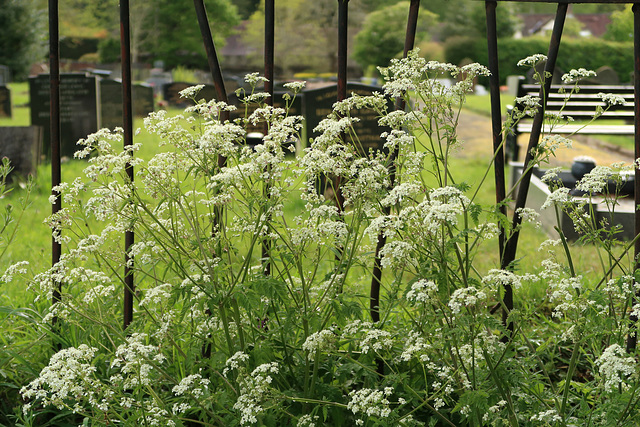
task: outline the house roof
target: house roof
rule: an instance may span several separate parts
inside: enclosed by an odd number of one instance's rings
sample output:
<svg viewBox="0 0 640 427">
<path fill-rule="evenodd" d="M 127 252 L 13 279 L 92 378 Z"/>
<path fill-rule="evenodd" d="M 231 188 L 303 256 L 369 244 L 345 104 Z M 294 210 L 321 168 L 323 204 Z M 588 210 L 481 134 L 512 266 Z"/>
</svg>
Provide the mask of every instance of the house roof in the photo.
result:
<svg viewBox="0 0 640 427">
<path fill-rule="evenodd" d="M 571 16 L 583 24 L 583 29 L 595 37 L 601 37 L 606 31 L 611 20 L 609 14 L 573 14 Z M 523 36 L 531 36 L 536 34 L 548 25 L 553 23 L 555 15 L 551 14 L 524 14 L 520 15 L 523 25 L 521 32 Z"/>
</svg>

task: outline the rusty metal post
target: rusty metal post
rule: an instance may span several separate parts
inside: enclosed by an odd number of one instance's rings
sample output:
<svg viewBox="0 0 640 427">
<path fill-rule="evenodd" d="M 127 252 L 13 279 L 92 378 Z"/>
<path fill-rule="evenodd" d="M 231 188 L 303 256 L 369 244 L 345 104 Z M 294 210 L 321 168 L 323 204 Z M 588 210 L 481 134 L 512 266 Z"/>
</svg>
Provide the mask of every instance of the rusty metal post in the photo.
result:
<svg viewBox="0 0 640 427">
<path fill-rule="evenodd" d="M 524 209 L 532 174 L 532 169 L 533 153 L 538 144 L 542 129 L 545 108 L 551 84 L 552 78 L 548 77 L 544 81 L 539 94 L 541 106 L 534 118 L 524 163 L 525 170 L 520 183 L 515 206 L 516 213 L 520 207 Z M 568 7 L 568 3 L 558 3 L 557 10 L 551 37 L 545 70 L 545 75 L 552 75 L 554 70 L 559 50 L 561 38 Z M 519 233 L 518 228 L 522 220 L 515 212 L 512 221 L 512 227 L 513 233 L 506 243 L 501 265 L 501 269 L 509 269 L 516 256 Z M 513 291 L 510 285 L 506 285 L 503 300 L 504 307 L 503 314 L 503 321 L 506 325 L 508 314 L 513 308 Z M 513 332 L 513 323 L 508 323 L 507 328 Z"/>
<path fill-rule="evenodd" d="M 133 144 L 132 93 L 131 83 L 132 79 L 131 72 L 130 24 L 129 7 L 129 0 L 120 0 L 120 23 L 122 74 L 123 100 L 123 114 L 124 148 L 126 149 Z M 125 233 L 125 252 L 123 318 L 123 326 L 126 329 L 133 319 L 133 297 L 135 289 L 133 269 L 133 259 L 130 253 L 130 249 L 135 242 L 134 230 L 127 230 Z M 126 167 L 126 173 L 130 184 L 133 188 L 134 174 L 133 165 L 129 164 Z"/>
<path fill-rule="evenodd" d="M 502 126 L 500 92 L 500 84 L 498 58 L 497 33 L 497 20 L 496 15 L 497 1 L 486 1 L 485 5 L 486 9 L 486 19 L 488 50 L 490 77 L 491 115 L 492 123 L 492 134 L 494 157 L 494 174 L 496 202 L 499 207 L 501 213 L 506 219 L 507 213 L 506 207 L 503 203 L 506 197 L 505 172 L 505 159 L 502 141 Z M 499 233 L 499 249 L 500 259 L 502 259 L 504 251 L 504 227 L 500 224 Z"/>
<path fill-rule="evenodd" d="M 372 278 L 370 286 L 370 316 L 373 322 L 378 322 L 380 319 L 379 304 L 380 306 L 380 291 L 382 276 L 382 269 L 380 252 L 386 243 L 386 236 L 381 231 L 377 237 Z M 405 59 L 414 46 L 419 12 L 420 0 L 411 0 L 406 30 L 404 48 L 404 55 Z M 390 163 L 389 167 L 390 179 L 390 186 L 394 185 L 396 173 L 395 161 L 398 154 L 398 150 L 396 147 L 390 154 Z M 398 97 L 395 104 L 395 110 L 405 110 L 405 103 L 403 97 Z M 385 215 L 389 215 L 391 208 L 386 206 L 383 211 Z"/>
<path fill-rule="evenodd" d="M 60 74 L 59 51 L 59 27 L 58 0 L 49 0 L 49 59 L 50 75 L 50 136 L 51 170 L 52 188 L 58 186 L 61 182 L 61 163 L 60 140 Z M 61 245 L 52 237 L 52 266 L 60 261 L 61 253 Z M 55 214 L 61 210 L 61 199 L 58 192 L 52 190 L 52 195 L 57 196 L 52 208 L 52 214 Z M 53 290 L 52 303 L 56 303 L 60 301 L 61 295 L 61 287 L 60 283 L 56 283 Z"/>
<path fill-rule="evenodd" d="M 228 103 L 228 100 L 223 78 L 209 24 L 206 10 L 204 5 L 203 0 L 194 0 L 194 4 L 199 25 L 211 73 L 219 102 L 220 101 Z M 229 119 L 229 113 L 225 110 L 225 116 L 221 117 L 223 121 Z"/>
<path fill-rule="evenodd" d="M 266 105 L 274 106 L 273 98 L 274 94 L 274 51 L 275 29 L 275 7 L 274 0 L 265 0 L 265 29 L 264 52 L 264 74 L 265 76 L 264 91 L 270 95 L 266 100 Z M 265 237 L 262 243 L 262 253 L 261 257 L 263 261 L 263 273 L 268 277 L 271 272 L 270 252 L 271 247 L 271 243 L 268 237 Z M 269 182 L 265 182 L 263 190 L 263 198 L 269 199 L 270 187 Z M 266 136 L 268 132 L 268 125 L 265 121 L 263 133 Z"/>
<path fill-rule="evenodd" d="M 634 79 L 634 130 L 635 152 L 635 159 L 640 158 L 640 57 L 640 4 L 634 2 L 632 9 L 634 16 Z M 637 326 L 638 316 L 631 314 L 630 319 L 632 323 L 627 339 L 626 348 L 628 353 L 635 352 L 637 344 Z M 640 201 L 640 167 L 636 163 L 635 168 L 634 197 L 636 207 Z M 634 274 L 640 267 L 640 240 L 636 239 L 634 246 Z M 636 237 L 640 233 L 640 215 L 636 209 L 634 214 L 635 222 L 634 233 Z M 632 300 L 632 305 L 636 304 L 640 294 L 637 290 Z"/>
<path fill-rule="evenodd" d="M 348 31 L 348 4 L 349 0 L 338 0 L 339 7 L 338 14 L 338 50 L 337 89 L 337 100 L 340 101 L 344 100 L 347 96 L 347 53 Z"/>
</svg>

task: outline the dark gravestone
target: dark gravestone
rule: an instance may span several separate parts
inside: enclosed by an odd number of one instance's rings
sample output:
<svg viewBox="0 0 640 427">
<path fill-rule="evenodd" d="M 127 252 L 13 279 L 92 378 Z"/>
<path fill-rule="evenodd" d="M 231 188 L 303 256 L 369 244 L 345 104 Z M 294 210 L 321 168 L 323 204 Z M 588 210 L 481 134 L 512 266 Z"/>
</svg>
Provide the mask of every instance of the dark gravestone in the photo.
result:
<svg viewBox="0 0 640 427">
<path fill-rule="evenodd" d="M 608 66 L 602 66 L 596 70 L 596 76 L 587 80 L 582 81 L 581 84 L 588 85 L 588 84 L 597 85 L 620 85 L 620 80 L 618 75 L 614 69 Z"/>
<path fill-rule="evenodd" d="M 73 157 L 74 152 L 78 150 L 77 141 L 98 130 L 97 101 L 97 80 L 95 76 L 87 76 L 83 74 L 60 74 L 60 126 L 61 130 L 60 148 L 61 156 Z M 32 125 L 42 126 L 44 135 L 43 151 L 48 159 L 51 155 L 49 130 L 50 104 L 50 88 L 48 75 L 40 75 L 29 79 L 31 118 Z"/>
<path fill-rule="evenodd" d="M 123 126 L 122 86 L 121 81 L 105 79 L 99 81 L 100 89 L 100 121 L 99 126 L 111 129 Z M 153 89 L 150 85 L 144 84 L 134 84 L 132 87 L 132 105 L 134 116 L 139 117 L 144 117 L 154 111 L 154 106 Z"/>
<path fill-rule="evenodd" d="M 304 116 L 306 120 L 306 133 L 308 139 L 316 137 L 320 135 L 314 131 L 322 119 L 326 118 L 333 110 L 333 105 L 337 99 L 337 85 L 332 85 L 323 88 L 304 91 Z M 368 153 L 370 149 L 377 150 L 383 150 L 385 141 L 380 137 L 381 133 L 390 131 L 389 127 L 383 127 L 378 125 L 378 113 L 370 109 L 361 109 L 351 113 L 361 120 L 353 125 L 353 126 L 361 146 L 357 148 L 361 155 Z M 369 96 L 376 92 L 383 92 L 380 87 L 366 85 L 358 83 L 347 83 L 347 96 L 351 96 L 352 93 L 362 96 Z M 393 106 L 392 102 L 388 99 L 388 108 L 390 112 Z"/>
<path fill-rule="evenodd" d="M 5 86 L 0 85 L 0 117 L 7 117 L 11 118 L 12 116 L 11 94 L 9 88 Z"/>
<path fill-rule="evenodd" d="M 287 102 L 284 97 L 287 93 L 293 98 L 288 101 L 289 107 L 288 116 L 302 115 L 303 102 L 302 100 L 303 96 L 299 94 L 294 98 L 290 92 L 282 91 L 274 92 L 273 106 L 279 108 L 287 109 Z M 259 107 L 259 103 L 250 103 L 244 104 L 235 92 L 229 96 L 229 104 L 236 106 L 237 109 L 231 113 L 231 119 L 243 118 L 248 117 Z M 245 129 L 248 134 L 256 132 L 265 134 L 264 123 L 259 123 L 255 125 L 247 122 Z"/>
<path fill-rule="evenodd" d="M 8 66 L 4 65 L 0 65 L 0 85 L 5 85 L 11 82 L 11 72 Z"/>
<path fill-rule="evenodd" d="M 15 174 L 24 178 L 31 174 L 35 177 L 42 149 L 42 128 L 39 126 L 26 126 L 24 127 L 0 127 L 0 158 L 7 157 L 13 169 L 11 175 Z"/>
<path fill-rule="evenodd" d="M 176 106 L 184 108 L 189 105 L 193 105 L 193 101 L 189 99 L 180 97 L 180 92 L 183 90 L 198 84 L 182 82 L 174 82 L 163 85 L 163 99 L 171 106 Z M 195 98 L 198 100 L 203 99 L 207 101 L 218 98 L 214 85 L 205 85 L 200 91 Z"/>
</svg>

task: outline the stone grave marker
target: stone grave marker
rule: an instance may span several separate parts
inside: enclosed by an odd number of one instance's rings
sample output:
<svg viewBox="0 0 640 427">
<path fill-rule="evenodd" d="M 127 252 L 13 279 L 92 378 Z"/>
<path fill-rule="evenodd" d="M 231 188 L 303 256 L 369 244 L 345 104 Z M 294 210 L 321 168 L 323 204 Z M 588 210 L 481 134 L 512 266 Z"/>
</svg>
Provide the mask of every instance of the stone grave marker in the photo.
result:
<svg viewBox="0 0 640 427">
<path fill-rule="evenodd" d="M 6 86 L 0 84 L 0 117 L 5 117 L 12 118 L 12 111 L 11 96 L 10 89 Z"/>
<path fill-rule="evenodd" d="M 0 127 L 0 158 L 8 157 L 13 168 L 10 176 L 17 175 L 24 178 L 30 175 L 36 175 L 42 149 L 43 138 L 41 126 L 34 126 L 12 127 Z"/>
<path fill-rule="evenodd" d="M 189 87 L 198 85 L 194 83 L 178 82 L 174 82 L 163 85 L 163 98 L 169 105 L 183 108 L 194 103 L 191 100 L 181 97 L 179 92 Z M 212 99 L 217 99 L 217 94 L 214 85 L 206 84 L 199 92 L 196 98 L 197 100 L 204 99 L 208 101 Z"/>
<path fill-rule="evenodd" d="M 332 107 L 337 99 L 337 86 L 336 84 L 318 89 L 306 90 L 303 92 L 304 96 L 303 109 L 306 122 L 305 126 L 306 130 L 307 139 L 314 138 L 320 135 L 314 132 L 319 122 L 332 112 Z M 367 109 L 362 109 L 355 113 L 361 120 L 353 125 L 361 145 L 357 149 L 361 155 L 369 152 L 369 149 L 378 150 L 383 150 L 385 140 L 380 137 L 380 133 L 391 130 L 386 127 L 382 127 L 378 125 L 378 116 L 377 112 Z M 380 87 L 373 86 L 356 83 L 347 83 L 347 97 L 354 93 L 363 96 L 368 96 L 373 94 L 373 92 L 383 92 Z M 390 99 L 387 104 L 390 112 L 393 105 Z"/>
<path fill-rule="evenodd" d="M 100 119 L 99 127 L 105 127 L 110 129 L 123 126 L 122 89 L 122 84 L 119 80 L 105 79 L 101 79 L 99 83 L 100 89 Z M 153 88 L 147 84 L 132 84 L 132 105 L 134 116 L 139 117 L 144 117 L 154 111 L 154 97 Z"/>
<path fill-rule="evenodd" d="M 74 152 L 78 150 L 77 141 L 98 130 L 97 100 L 98 90 L 98 81 L 96 77 L 83 74 L 60 74 L 60 117 L 61 133 L 60 148 L 61 156 L 73 157 Z M 49 130 L 50 126 L 50 94 L 49 75 L 42 75 L 29 78 L 31 117 L 32 125 L 42 126 L 44 135 L 43 152 L 48 159 L 51 155 Z"/>
<path fill-rule="evenodd" d="M 5 65 L 0 65 L 0 85 L 5 85 L 11 82 L 11 72 L 9 67 Z"/>
</svg>

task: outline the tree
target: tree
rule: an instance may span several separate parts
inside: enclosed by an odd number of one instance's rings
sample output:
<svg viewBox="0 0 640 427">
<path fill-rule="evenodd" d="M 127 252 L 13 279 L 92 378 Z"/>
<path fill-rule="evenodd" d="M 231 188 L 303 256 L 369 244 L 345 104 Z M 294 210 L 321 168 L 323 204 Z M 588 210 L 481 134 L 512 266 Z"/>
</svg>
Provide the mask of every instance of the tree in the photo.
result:
<svg viewBox="0 0 640 427">
<path fill-rule="evenodd" d="M 336 72 L 337 65 L 338 0 L 277 0 L 275 4 L 275 58 L 276 65 L 282 68 L 282 73 L 289 74 L 295 71 L 312 70 L 316 72 Z M 264 41 L 264 0 L 262 0 L 258 9 L 251 17 L 244 38 L 245 42 L 254 47 L 257 53 L 254 59 L 256 66 L 261 63 Z M 349 36 L 356 34 L 367 10 L 364 0 L 350 0 L 349 5 Z"/>
<path fill-rule="evenodd" d="M 197 21 L 193 2 L 189 1 L 161 0 L 136 0 L 141 13 L 145 14 L 139 25 L 139 36 L 140 52 L 149 55 L 152 60 L 162 60 L 169 69 L 179 65 L 189 68 L 207 68 L 207 60 L 199 27 Z M 205 0 L 206 7 L 214 41 L 217 47 L 222 46 L 239 21 L 236 9 L 230 0 Z"/>
<path fill-rule="evenodd" d="M 371 66 L 386 66 L 392 58 L 399 56 L 403 52 L 407 21 L 410 3 L 406 1 L 402 1 L 393 5 L 385 7 L 368 15 L 365 19 L 362 30 L 356 35 L 354 45 L 353 58 L 365 69 Z M 419 27 L 417 34 L 417 42 L 427 39 L 429 35 L 429 31 L 437 20 L 437 16 L 431 12 L 421 9 L 418 21 Z"/>
<path fill-rule="evenodd" d="M 611 22 L 607 28 L 607 31 L 603 38 L 614 41 L 632 41 L 634 32 L 634 17 L 631 4 L 628 4 L 624 10 L 616 11 L 611 14 Z"/>
<path fill-rule="evenodd" d="M 0 0 L 0 63 L 9 67 L 15 79 L 20 80 L 26 77 L 31 64 L 45 58 L 45 44 L 39 36 L 46 31 L 44 26 L 45 18 L 44 11 L 36 8 L 31 0 Z"/>
</svg>

